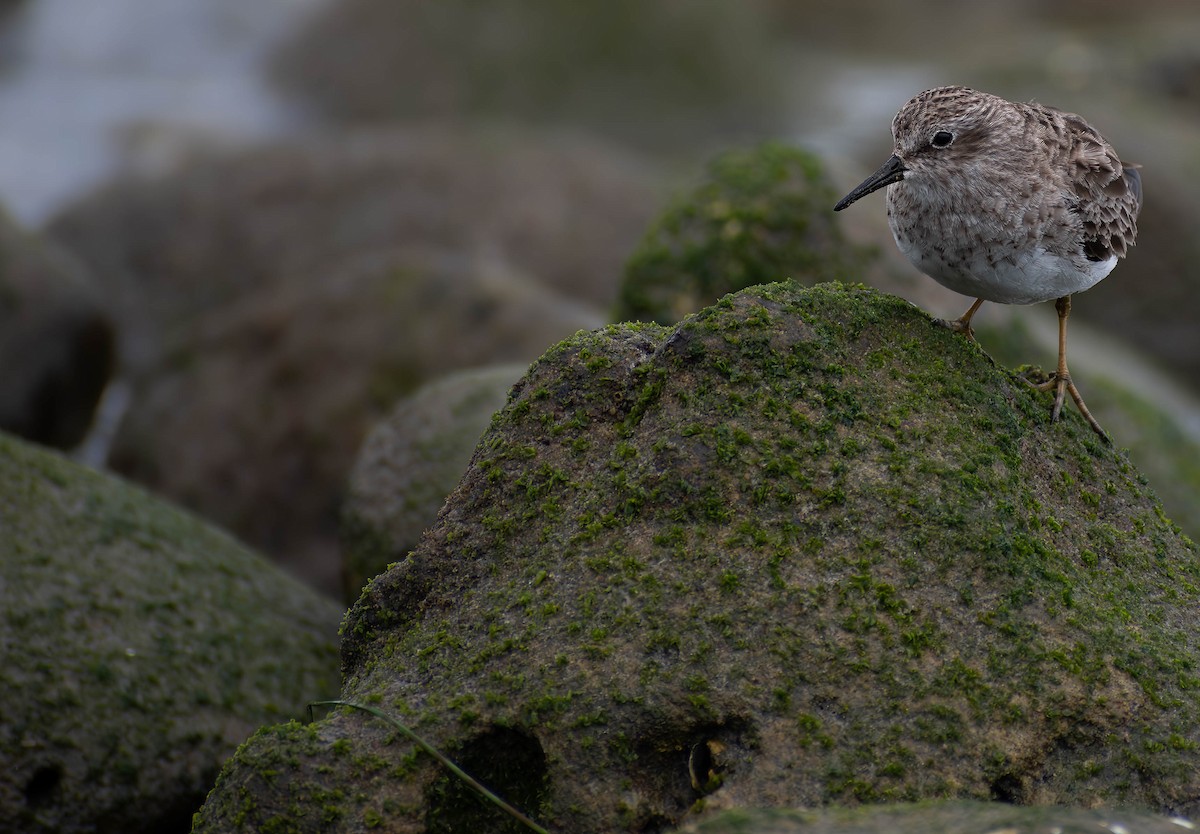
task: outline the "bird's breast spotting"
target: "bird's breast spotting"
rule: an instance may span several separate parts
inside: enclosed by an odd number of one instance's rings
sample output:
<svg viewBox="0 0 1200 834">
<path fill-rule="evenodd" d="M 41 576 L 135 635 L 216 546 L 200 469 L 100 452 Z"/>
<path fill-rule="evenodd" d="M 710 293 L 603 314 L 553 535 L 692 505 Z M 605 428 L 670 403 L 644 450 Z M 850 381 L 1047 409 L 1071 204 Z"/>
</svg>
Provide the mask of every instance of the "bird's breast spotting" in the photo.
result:
<svg viewBox="0 0 1200 834">
<path fill-rule="evenodd" d="M 893 227 L 893 235 L 899 249 L 917 269 L 951 290 L 967 296 L 1004 304 L 1027 305 L 1048 301 L 1089 289 L 1110 273 L 1119 259 L 1114 255 L 1102 261 L 1094 262 L 1054 254 L 1037 245 L 1023 250 L 1015 247 L 979 247 L 947 245 L 922 245 Z"/>
</svg>

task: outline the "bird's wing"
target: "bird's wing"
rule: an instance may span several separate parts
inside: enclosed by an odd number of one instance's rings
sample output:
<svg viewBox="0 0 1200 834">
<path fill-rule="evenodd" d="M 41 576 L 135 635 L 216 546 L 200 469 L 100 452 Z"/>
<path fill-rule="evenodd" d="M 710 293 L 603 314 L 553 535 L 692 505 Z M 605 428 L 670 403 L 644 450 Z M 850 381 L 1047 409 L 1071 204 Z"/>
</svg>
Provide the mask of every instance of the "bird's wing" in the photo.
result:
<svg viewBox="0 0 1200 834">
<path fill-rule="evenodd" d="M 1075 114 L 1062 113 L 1071 139 L 1067 160 L 1069 180 L 1073 185 L 1076 202 L 1074 208 L 1082 217 L 1084 251 L 1089 260 L 1102 261 L 1114 255 L 1124 258 L 1129 247 L 1133 245 L 1137 234 L 1136 220 L 1142 204 L 1141 179 L 1136 167 L 1124 165 L 1111 147 L 1097 131 Z"/>
</svg>

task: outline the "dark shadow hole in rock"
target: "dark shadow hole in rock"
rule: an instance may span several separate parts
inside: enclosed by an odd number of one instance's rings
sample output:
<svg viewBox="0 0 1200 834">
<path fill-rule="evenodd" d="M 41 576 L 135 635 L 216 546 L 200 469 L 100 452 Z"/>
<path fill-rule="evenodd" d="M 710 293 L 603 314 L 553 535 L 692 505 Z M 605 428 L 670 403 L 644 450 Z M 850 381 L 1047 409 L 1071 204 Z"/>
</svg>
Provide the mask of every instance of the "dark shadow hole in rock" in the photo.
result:
<svg viewBox="0 0 1200 834">
<path fill-rule="evenodd" d="M 725 743 L 718 738 L 707 738 L 693 745 L 688 762 L 689 775 L 693 790 L 702 795 L 713 793 L 722 784 L 726 767 L 725 757 L 726 749 Z"/>
<path fill-rule="evenodd" d="M 634 830 L 640 834 L 662 834 L 668 831 L 675 831 L 677 827 L 676 821 L 660 815 L 653 815 L 640 822 Z"/>
<path fill-rule="evenodd" d="M 990 796 L 993 801 L 1011 804 L 1025 804 L 1023 800 L 1024 792 L 1020 779 L 1012 774 L 1003 774 L 992 781 L 990 788 Z"/>
<path fill-rule="evenodd" d="M 451 758 L 462 769 L 520 811 L 537 821 L 548 794 L 548 773 L 545 753 L 539 741 L 531 735 L 516 729 L 495 727 L 475 736 L 458 751 L 451 753 Z M 426 798 L 426 829 L 429 834 L 458 834 L 462 832 L 494 832 L 498 834 L 528 834 L 528 828 L 483 797 L 452 773 L 445 773 L 431 785 Z"/>
<path fill-rule="evenodd" d="M 61 767 L 56 764 L 41 766 L 32 774 L 26 783 L 24 790 L 24 796 L 26 805 L 34 807 L 44 804 L 50 799 L 61 782 L 63 774 Z"/>
<path fill-rule="evenodd" d="M 755 733 L 752 723 L 741 717 L 729 717 L 722 720 L 672 729 L 661 727 L 637 745 L 637 757 L 631 771 L 634 790 L 647 801 L 629 830 L 647 834 L 674 828 L 696 801 L 718 789 L 726 775 L 735 767 L 735 761 L 748 759 Z"/>
</svg>

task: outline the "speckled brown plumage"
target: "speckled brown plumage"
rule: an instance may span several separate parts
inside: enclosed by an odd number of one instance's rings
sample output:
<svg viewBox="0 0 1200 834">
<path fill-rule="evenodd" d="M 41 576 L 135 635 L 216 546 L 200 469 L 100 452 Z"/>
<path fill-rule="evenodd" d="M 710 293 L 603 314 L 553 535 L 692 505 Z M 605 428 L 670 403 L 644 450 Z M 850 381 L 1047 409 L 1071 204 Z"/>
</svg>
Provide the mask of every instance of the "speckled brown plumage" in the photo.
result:
<svg viewBox="0 0 1200 834">
<path fill-rule="evenodd" d="M 1089 413 L 1068 374 L 1065 355 L 1065 331 L 1072 294 L 1086 290 L 1107 276 L 1135 242 L 1142 198 L 1140 177 L 1135 167 L 1122 163 L 1111 145 L 1081 117 L 1035 103 L 1017 103 L 964 87 L 954 86 L 927 90 L 907 102 L 892 120 L 893 156 L 834 207 L 838 211 L 873 191 L 886 187 L 889 224 L 898 247 L 920 270 L 950 289 L 978 299 L 964 316 L 948 325 L 972 337 L 970 320 L 983 300 L 1023 305 L 1056 299 L 1060 317 L 1059 368 L 1050 384 L 1057 391 L 1052 419 L 1059 416 L 1064 392 L 1069 392 L 1092 427 L 1102 436 L 1107 437 Z"/>
</svg>

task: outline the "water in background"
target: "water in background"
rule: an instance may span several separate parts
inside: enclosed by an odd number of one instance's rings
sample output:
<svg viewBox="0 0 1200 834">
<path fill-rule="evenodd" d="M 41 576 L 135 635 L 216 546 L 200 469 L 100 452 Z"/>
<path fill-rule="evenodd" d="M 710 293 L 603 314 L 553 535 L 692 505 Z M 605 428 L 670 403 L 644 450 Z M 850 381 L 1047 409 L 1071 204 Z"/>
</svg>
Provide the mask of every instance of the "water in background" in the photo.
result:
<svg viewBox="0 0 1200 834">
<path fill-rule="evenodd" d="M 136 150 L 141 164 L 153 164 L 156 140 L 166 150 L 172 127 L 200 129 L 214 138 L 268 136 L 294 127 L 298 117 L 265 85 L 260 67 L 269 49 L 324 0 L 28 0 L 4 18 L 0 80 L 0 201 L 19 219 L 32 226 L 112 172 Z"/>
</svg>

